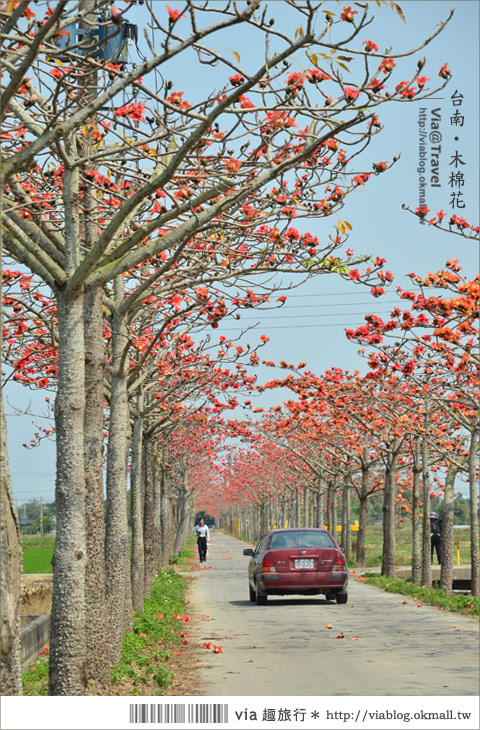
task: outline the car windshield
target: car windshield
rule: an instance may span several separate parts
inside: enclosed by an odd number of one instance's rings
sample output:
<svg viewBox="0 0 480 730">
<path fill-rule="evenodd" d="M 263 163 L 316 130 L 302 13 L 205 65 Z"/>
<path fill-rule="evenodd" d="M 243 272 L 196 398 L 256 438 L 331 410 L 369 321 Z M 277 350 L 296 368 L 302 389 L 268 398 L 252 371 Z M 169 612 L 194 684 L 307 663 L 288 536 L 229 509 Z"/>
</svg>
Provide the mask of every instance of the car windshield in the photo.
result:
<svg viewBox="0 0 480 730">
<path fill-rule="evenodd" d="M 334 548 L 335 546 L 330 536 L 325 532 L 319 532 L 304 530 L 287 532 L 281 532 L 277 534 L 273 534 L 270 543 L 270 549 L 300 548 L 304 547 L 309 548 Z"/>
</svg>

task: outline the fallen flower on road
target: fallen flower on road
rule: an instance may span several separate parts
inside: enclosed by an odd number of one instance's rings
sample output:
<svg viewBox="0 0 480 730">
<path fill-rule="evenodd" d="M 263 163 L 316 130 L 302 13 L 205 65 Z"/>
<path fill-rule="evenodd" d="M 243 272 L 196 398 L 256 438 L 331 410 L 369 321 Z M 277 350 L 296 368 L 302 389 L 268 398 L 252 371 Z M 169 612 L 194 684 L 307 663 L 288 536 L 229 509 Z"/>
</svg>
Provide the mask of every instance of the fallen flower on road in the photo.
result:
<svg viewBox="0 0 480 730">
<path fill-rule="evenodd" d="M 404 605 L 409 603 L 408 602 L 407 600 L 406 600 L 405 600 L 402 602 Z"/>
<path fill-rule="evenodd" d="M 327 624 L 326 627 L 326 629 L 330 629 L 333 628 L 333 624 Z"/>
<path fill-rule="evenodd" d="M 417 607 L 422 607 L 423 603 L 422 605 L 422 602 L 418 602 L 420 603 L 417 603 Z"/>
<path fill-rule="evenodd" d="M 357 636 L 353 636 L 355 637 L 350 637 L 352 641 L 353 639 L 354 641 L 359 640 L 359 637 Z"/>
<path fill-rule="evenodd" d="M 213 652 L 211 652 L 217 654 L 219 653 L 223 653 L 223 650 L 221 645 L 218 646 L 214 645 L 213 648 Z"/>
<path fill-rule="evenodd" d="M 203 647 L 205 649 L 210 649 L 211 647 L 211 642 L 204 642 Z"/>
<path fill-rule="evenodd" d="M 341 639 L 345 638 L 344 636 L 344 632 L 341 632 L 340 634 L 336 636 L 337 639 Z"/>
</svg>

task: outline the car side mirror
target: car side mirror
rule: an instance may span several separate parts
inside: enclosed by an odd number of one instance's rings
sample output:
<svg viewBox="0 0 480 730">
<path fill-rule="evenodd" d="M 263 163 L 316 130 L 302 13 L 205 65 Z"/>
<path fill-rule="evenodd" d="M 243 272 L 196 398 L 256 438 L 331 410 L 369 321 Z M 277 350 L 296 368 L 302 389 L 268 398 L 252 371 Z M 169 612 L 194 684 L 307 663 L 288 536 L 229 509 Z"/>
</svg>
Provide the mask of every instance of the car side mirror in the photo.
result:
<svg viewBox="0 0 480 730">
<path fill-rule="evenodd" d="M 340 545 L 340 549 L 342 553 L 345 553 L 345 548 L 341 546 Z"/>
<path fill-rule="evenodd" d="M 243 555 L 248 556 L 253 556 L 253 550 L 252 548 L 248 548 L 243 550 Z"/>
</svg>

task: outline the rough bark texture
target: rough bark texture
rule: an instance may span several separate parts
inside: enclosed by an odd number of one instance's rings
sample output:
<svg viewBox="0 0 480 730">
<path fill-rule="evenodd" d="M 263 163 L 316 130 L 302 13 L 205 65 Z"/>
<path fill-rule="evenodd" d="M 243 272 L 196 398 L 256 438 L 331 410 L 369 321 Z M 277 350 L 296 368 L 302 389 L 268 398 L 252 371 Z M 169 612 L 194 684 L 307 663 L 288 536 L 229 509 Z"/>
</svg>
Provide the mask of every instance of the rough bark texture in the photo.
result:
<svg viewBox="0 0 480 730">
<path fill-rule="evenodd" d="M 161 525 L 161 464 L 158 452 L 158 448 L 156 448 L 153 475 L 153 526 L 154 548 L 155 576 L 157 576 L 162 567 Z"/>
<path fill-rule="evenodd" d="M 87 677 L 85 643 L 85 627 L 86 615 L 85 592 L 86 542 L 85 533 L 85 481 L 84 460 L 85 360 L 84 351 L 83 296 L 71 300 L 62 292 L 57 292 L 59 342 L 58 363 L 59 370 L 57 395 L 55 405 L 56 443 L 57 448 L 56 465 L 56 536 L 53 560 L 53 588 L 51 622 L 49 693 L 53 695 L 80 695 L 85 693 Z"/>
<path fill-rule="evenodd" d="M 187 470 L 183 467 L 182 484 L 178 496 L 178 506 L 177 513 L 178 517 L 177 526 L 173 550 L 174 555 L 178 555 L 185 545 L 186 539 L 190 531 L 190 520 L 189 497 L 188 475 Z"/>
<path fill-rule="evenodd" d="M 350 525 L 351 521 L 351 505 L 350 482 L 349 478 L 345 478 L 343 486 L 342 524 L 342 546 L 344 549 L 347 562 L 350 560 L 352 548 L 351 531 Z"/>
<path fill-rule="evenodd" d="M 87 555 L 85 584 L 86 616 L 88 630 L 86 634 L 86 653 L 88 657 L 87 670 L 88 678 L 103 684 L 109 681 L 109 669 L 107 645 L 107 627 L 105 597 L 106 580 L 105 565 L 105 541 L 103 468 L 102 463 L 104 438 L 103 434 L 104 422 L 104 357 L 103 344 L 102 289 L 94 289 L 85 296 L 84 306 L 85 358 L 85 411 L 84 422 L 85 498 L 86 544 Z"/>
<path fill-rule="evenodd" d="M 0 531 L 0 616 L 1 623 L 0 634 L 0 694 L 5 695 L 22 695 L 20 656 L 19 625 L 20 621 L 22 556 L 18 517 L 13 498 L 7 448 L 6 422 L 3 405 L 3 390 L 1 400 L 1 440 L 0 463 L 1 478 Z"/>
<path fill-rule="evenodd" d="M 319 477 L 317 496 L 317 505 L 316 509 L 317 513 L 316 520 L 317 527 L 323 528 L 324 524 L 324 503 L 325 499 L 324 484 L 323 479 Z"/>
<path fill-rule="evenodd" d="M 161 471 L 161 511 L 160 515 L 161 527 L 161 540 L 162 544 L 161 557 L 162 565 L 167 565 L 172 554 L 173 544 L 173 513 L 171 493 L 171 485 L 167 468 L 162 464 Z"/>
<path fill-rule="evenodd" d="M 128 340 L 128 331 L 123 317 L 114 314 L 112 324 L 112 339 L 110 414 L 107 455 L 107 502 L 106 525 L 106 594 L 109 625 L 109 646 L 110 660 L 112 664 L 119 662 L 125 631 L 131 630 L 133 623 L 131 600 L 130 564 L 127 509 L 127 452 L 130 427 L 127 391 L 127 377 L 124 353 Z M 117 307 L 123 296 L 123 282 L 116 279 L 115 284 L 115 299 Z"/>
<path fill-rule="evenodd" d="M 396 473 L 398 457 L 398 453 L 393 446 L 387 457 L 387 463 L 385 473 L 384 489 L 383 512 L 383 545 L 382 566 L 381 575 L 392 578 L 395 577 L 396 555 L 395 522 Z"/>
<path fill-rule="evenodd" d="M 357 533 L 356 550 L 356 558 L 357 564 L 362 566 L 365 565 L 365 541 L 367 512 L 368 488 L 369 468 L 365 466 L 362 468 L 361 489 L 359 497 L 359 528 Z"/>
<path fill-rule="evenodd" d="M 431 557 L 431 539 L 430 516 L 430 485 L 428 447 L 427 438 L 422 438 L 422 471 L 423 493 L 422 497 L 423 503 L 422 547 L 422 560 L 421 585 L 431 588 L 432 582 Z"/>
<path fill-rule="evenodd" d="M 420 585 L 421 577 L 421 567 L 420 532 L 419 509 L 419 494 L 420 472 L 414 467 L 413 474 L 412 503 L 412 582 Z"/>
<path fill-rule="evenodd" d="M 132 543 L 131 581 L 132 591 L 132 604 L 133 610 L 138 612 L 143 609 L 144 597 L 144 547 L 143 524 L 143 490 L 142 467 L 142 448 L 143 418 L 141 414 L 143 407 L 143 398 L 140 394 L 137 399 L 137 414 L 134 419 L 132 445 L 131 468 L 131 476 L 130 480 L 131 488 Z"/>
<path fill-rule="evenodd" d="M 144 549 L 144 596 L 150 595 L 151 586 L 156 576 L 157 568 L 155 556 L 154 513 L 154 470 L 155 466 L 154 453 L 154 446 L 150 438 L 144 441 L 143 456 L 144 498 L 143 523 Z"/>
<path fill-rule="evenodd" d="M 454 486 L 458 468 L 452 464 L 449 468 L 446 476 L 445 483 L 442 518 L 442 536 L 441 553 L 442 557 L 440 583 L 440 588 L 448 593 L 452 592 L 453 579 L 454 533 Z"/>
<path fill-rule="evenodd" d="M 480 593 L 480 566 L 479 543 L 478 508 L 477 481 L 477 461 L 478 431 L 475 427 L 471 433 L 469 455 L 469 486 L 470 508 L 471 557 L 471 591 L 472 595 L 479 597 Z"/>
</svg>

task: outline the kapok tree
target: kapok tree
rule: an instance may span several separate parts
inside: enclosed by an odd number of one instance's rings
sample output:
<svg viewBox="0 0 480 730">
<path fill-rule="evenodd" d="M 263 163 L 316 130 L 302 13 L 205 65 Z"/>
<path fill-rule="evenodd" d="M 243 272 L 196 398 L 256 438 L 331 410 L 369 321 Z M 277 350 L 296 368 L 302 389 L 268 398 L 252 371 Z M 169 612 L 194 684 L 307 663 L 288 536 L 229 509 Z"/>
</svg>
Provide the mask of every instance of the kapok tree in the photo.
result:
<svg viewBox="0 0 480 730">
<path fill-rule="evenodd" d="M 366 326 L 346 332 L 348 337 L 374 348 L 379 352 L 370 354 L 370 364 L 376 371 L 397 370 L 419 387 L 428 388 L 431 397 L 440 401 L 441 407 L 450 421 L 469 433 L 468 471 L 470 486 L 472 584 L 472 592 L 478 593 L 479 572 L 476 456 L 478 449 L 479 416 L 476 401 L 478 390 L 478 362 L 477 349 L 478 335 L 474 323 L 478 315 L 479 279 L 469 280 L 463 275 L 457 260 L 450 260 L 444 269 L 423 277 L 411 274 L 412 280 L 421 287 L 421 293 L 400 290 L 401 298 L 411 302 L 411 311 L 404 312 L 395 307 L 387 323 L 375 316 L 368 316 Z M 449 449 L 445 457 L 459 468 L 463 467 L 454 449 Z M 449 291 L 453 296 L 444 296 Z"/>
<path fill-rule="evenodd" d="M 339 254 L 342 235 L 325 244 L 289 228 L 293 216 L 329 215 L 342 206 L 346 194 L 369 179 L 362 162 L 357 170 L 348 163 L 380 127 L 376 112 L 382 103 L 423 98 L 426 79 L 415 70 L 394 81 L 396 60 L 413 52 L 380 54 L 376 43 L 361 37 L 371 19 L 369 5 L 360 14 L 346 7 L 339 16 L 336 4 L 325 17 L 309 4 L 286 3 L 301 25 L 295 38 L 271 25 L 266 9 L 253 2 L 240 9 L 233 3 L 218 8 L 188 1 L 185 14 L 170 9 L 161 17 L 150 7 L 150 20 L 158 39 L 145 50 L 147 59 L 133 68 L 106 54 L 107 45 L 98 38 L 114 36 L 123 18 L 108 0 L 82 0 L 71 5 L 62 0 L 42 17 L 36 17 L 37 6 L 21 2 L 2 4 L 3 70 L 1 103 L 3 199 L 2 228 L 6 252 L 50 286 L 58 306 L 59 369 L 56 408 L 57 454 L 57 529 L 54 569 L 50 694 L 80 694 L 85 691 L 85 479 L 98 480 L 101 437 L 101 288 L 145 261 L 157 263 L 159 277 L 180 263 L 198 268 L 198 279 L 253 269 L 329 273 L 335 270 L 348 278 L 350 267 L 363 258 Z M 167 80 L 160 89 L 154 72 L 193 50 L 200 64 L 218 64 L 224 69 L 223 86 L 189 101 L 175 82 Z M 236 25 L 265 39 L 266 57 L 256 64 L 253 54 L 247 64 L 219 54 L 216 35 Z M 339 69 L 351 62 L 338 57 L 342 51 L 360 63 L 359 81 L 346 86 Z M 85 431 L 95 435 L 96 478 L 85 459 Z M 289 70 L 300 53 L 309 67 L 304 74 Z M 97 385 L 85 406 L 85 381 Z M 389 165 L 375 161 L 374 174 L 381 174 Z M 340 173 L 349 181 L 341 188 L 336 184 Z M 421 49 L 444 27 L 443 22 Z M 314 22 L 321 16 L 319 32 Z"/>
</svg>

